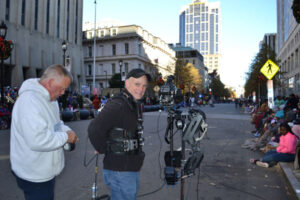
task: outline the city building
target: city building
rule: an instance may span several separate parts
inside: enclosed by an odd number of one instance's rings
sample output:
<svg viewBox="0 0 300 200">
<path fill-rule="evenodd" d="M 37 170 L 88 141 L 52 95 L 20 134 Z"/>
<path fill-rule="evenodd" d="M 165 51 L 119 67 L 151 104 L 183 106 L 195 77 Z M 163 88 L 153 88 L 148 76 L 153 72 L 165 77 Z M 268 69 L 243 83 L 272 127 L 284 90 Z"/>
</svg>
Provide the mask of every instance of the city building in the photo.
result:
<svg viewBox="0 0 300 200">
<path fill-rule="evenodd" d="M 221 17 L 220 2 L 207 2 L 207 0 L 194 0 L 194 2 L 182 8 L 179 19 L 179 40 L 182 46 L 187 46 L 198 50 L 204 57 L 204 64 L 208 69 L 209 74 L 215 70 L 219 71 L 220 59 L 221 55 L 220 50 L 220 45 Z"/>
<path fill-rule="evenodd" d="M 193 66 L 197 68 L 201 77 L 204 91 L 208 91 L 210 82 L 208 73 L 208 69 L 205 66 L 203 62 L 203 57 L 199 52 L 199 51 L 190 47 L 185 47 L 180 45 L 182 44 L 178 43 L 176 45 L 170 44 L 169 45 L 176 53 L 176 58 L 178 59 L 182 59 L 186 62 L 184 63 L 189 63 L 193 64 Z"/>
<path fill-rule="evenodd" d="M 293 0 L 277 0 L 277 56 L 278 64 L 281 73 L 280 78 L 281 85 L 276 87 L 276 95 L 283 95 L 287 96 L 292 93 L 300 94 L 300 59 L 299 51 L 300 49 L 300 27 L 297 23 L 294 18 L 292 8 Z"/>
<path fill-rule="evenodd" d="M 38 0 L 20 0 L 16 1 L 4 0 L 0 2 L 0 22 L 3 21 L 7 27 L 7 32 L 6 39 L 13 42 L 14 46 L 11 57 L 4 61 L 5 86 L 19 87 L 25 79 L 36 77 L 40 77 L 44 69 L 53 64 L 63 64 L 65 58 L 67 64 L 70 64 L 72 73 L 74 80 L 71 86 L 74 90 L 79 88 L 79 82 L 85 82 L 82 68 L 83 64 L 82 49 L 82 20 L 83 0 L 46 0 L 42 1 Z M 64 40 L 66 43 L 66 51 L 62 51 L 62 44 Z"/>
<path fill-rule="evenodd" d="M 260 41 L 259 46 L 260 50 L 262 48 L 263 44 L 265 44 L 269 46 L 275 53 L 276 51 L 276 33 L 267 33 L 269 34 L 265 34 L 262 41 Z"/>
<path fill-rule="evenodd" d="M 109 80 L 114 75 L 121 72 L 123 79 L 130 70 L 136 68 L 140 68 L 151 74 L 155 79 L 160 73 L 164 79 L 169 75 L 174 74 L 176 58 L 175 57 L 175 52 L 164 41 L 145 30 L 141 27 L 136 25 L 116 26 L 101 26 L 101 24 L 97 23 L 95 32 L 94 24 L 90 23 L 84 25 L 84 37 L 83 41 L 84 61 L 84 65 L 87 84 L 91 87 L 93 86 L 93 79 L 95 79 L 95 87 L 101 91 L 101 89 L 109 87 Z M 96 36 L 95 41 L 96 41 L 95 72 L 94 71 L 94 35 Z"/>
</svg>

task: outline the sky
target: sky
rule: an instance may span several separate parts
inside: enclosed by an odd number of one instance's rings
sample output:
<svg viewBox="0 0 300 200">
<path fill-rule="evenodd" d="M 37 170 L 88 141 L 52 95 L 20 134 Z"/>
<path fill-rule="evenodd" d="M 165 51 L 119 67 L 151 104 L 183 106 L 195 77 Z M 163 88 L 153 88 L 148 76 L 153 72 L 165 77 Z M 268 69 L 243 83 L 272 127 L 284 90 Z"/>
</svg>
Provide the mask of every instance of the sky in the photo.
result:
<svg viewBox="0 0 300 200">
<path fill-rule="evenodd" d="M 245 73 L 248 72 L 249 67 L 259 50 L 259 43 L 263 38 L 264 34 L 269 33 L 276 33 L 277 29 L 276 0 L 219 0 L 221 8 L 221 31 L 220 35 L 221 43 L 221 60 L 219 73 L 222 81 L 226 86 L 237 87 L 243 86 L 245 82 Z M 120 21 L 125 25 L 130 25 L 134 24 L 140 26 L 153 35 L 159 37 L 167 43 L 175 43 L 179 42 L 179 15 L 182 7 L 193 2 L 193 0 L 97 0 L 96 9 L 97 7 L 96 17 L 96 21 L 107 19 L 112 19 Z M 83 23 L 88 22 L 94 22 L 95 16 L 95 7 L 94 0 L 83 0 Z M 216 0 L 207 0 L 207 2 L 216 2 Z"/>
</svg>

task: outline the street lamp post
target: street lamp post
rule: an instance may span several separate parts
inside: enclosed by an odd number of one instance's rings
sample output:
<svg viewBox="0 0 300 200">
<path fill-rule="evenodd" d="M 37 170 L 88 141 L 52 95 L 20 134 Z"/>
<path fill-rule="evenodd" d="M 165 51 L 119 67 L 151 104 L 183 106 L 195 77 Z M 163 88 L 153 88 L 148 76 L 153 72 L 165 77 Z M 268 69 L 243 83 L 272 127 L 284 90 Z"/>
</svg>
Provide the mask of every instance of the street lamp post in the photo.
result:
<svg viewBox="0 0 300 200">
<path fill-rule="evenodd" d="M 1 103 L 3 106 L 4 102 L 4 93 L 5 95 L 4 90 L 4 60 L 5 48 L 4 46 L 0 49 L 1 51 Z M 4 24 L 3 20 L 0 26 L 0 35 L 1 41 L 5 42 L 4 41 L 6 36 L 7 31 L 7 27 L 5 23 Z"/>
<path fill-rule="evenodd" d="M 123 60 L 119 60 L 120 72 L 120 93 L 121 91 L 122 87 L 121 89 L 122 81 L 122 70 Z"/>
<path fill-rule="evenodd" d="M 108 86 L 107 73 L 107 71 L 104 71 L 105 75 L 106 85 L 105 83 L 106 87 L 107 89 L 108 87 L 106 86 Z"/>
<path fill-rule="evenodd" d="M 65 56 L 67 48 L 67 44 L 65 40 L 62 42 L 63 58 L 63 64 L 65 67 Z"/>
</svg>

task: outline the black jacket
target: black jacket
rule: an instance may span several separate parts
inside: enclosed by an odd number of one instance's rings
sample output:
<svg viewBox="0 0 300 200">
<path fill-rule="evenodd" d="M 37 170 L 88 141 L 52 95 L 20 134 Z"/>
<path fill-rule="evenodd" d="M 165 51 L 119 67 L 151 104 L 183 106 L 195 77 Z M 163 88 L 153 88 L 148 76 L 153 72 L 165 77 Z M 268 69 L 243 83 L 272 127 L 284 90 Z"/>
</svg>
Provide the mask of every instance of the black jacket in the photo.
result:
<svg viewBox="0 0 300 200">
<path fill-rule="evenodd" d="M 98 114 L 96 118 L 91 122 L 88 128 L 88 133 L 91 143 L 97 151 L 101 154 L 105 154 L 104 161 L 103 159 L 104 169 L 116 171 L 139 171 L 142 166 L 145 155 L 144 152 L 132 155 L 128 154 L 123 155 L 111 154 L 107 154 L 107 143 L 108 135 L 111 129 L 116 128 L 121 128 L 125 129 L 130 132 L 135 133 L 137 128 L 138 110 L 137 104 L 134 100 L 131 94 L 125 89 L 120 95 L 126 96 L 126 100 L 117 96 L 111 98 L 106 104 L 103 108 Z"/>
</svg>

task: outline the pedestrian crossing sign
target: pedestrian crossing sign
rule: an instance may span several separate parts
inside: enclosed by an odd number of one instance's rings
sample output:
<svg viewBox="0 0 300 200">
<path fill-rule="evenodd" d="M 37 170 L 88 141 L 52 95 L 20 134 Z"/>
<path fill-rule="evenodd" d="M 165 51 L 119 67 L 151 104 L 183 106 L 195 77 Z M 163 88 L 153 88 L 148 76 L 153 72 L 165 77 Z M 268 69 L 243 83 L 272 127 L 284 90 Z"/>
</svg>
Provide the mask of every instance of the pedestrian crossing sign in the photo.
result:
<svg viewBox="0 0 300 200">
<path fill-rule="evenodd" d="M 274 62 L 269 59 L 267 61 L 260 70 L 260 71 L 264 76 L 270 80 L 272 79 L 279 70 L 279 68 Z"/>
</svg>

